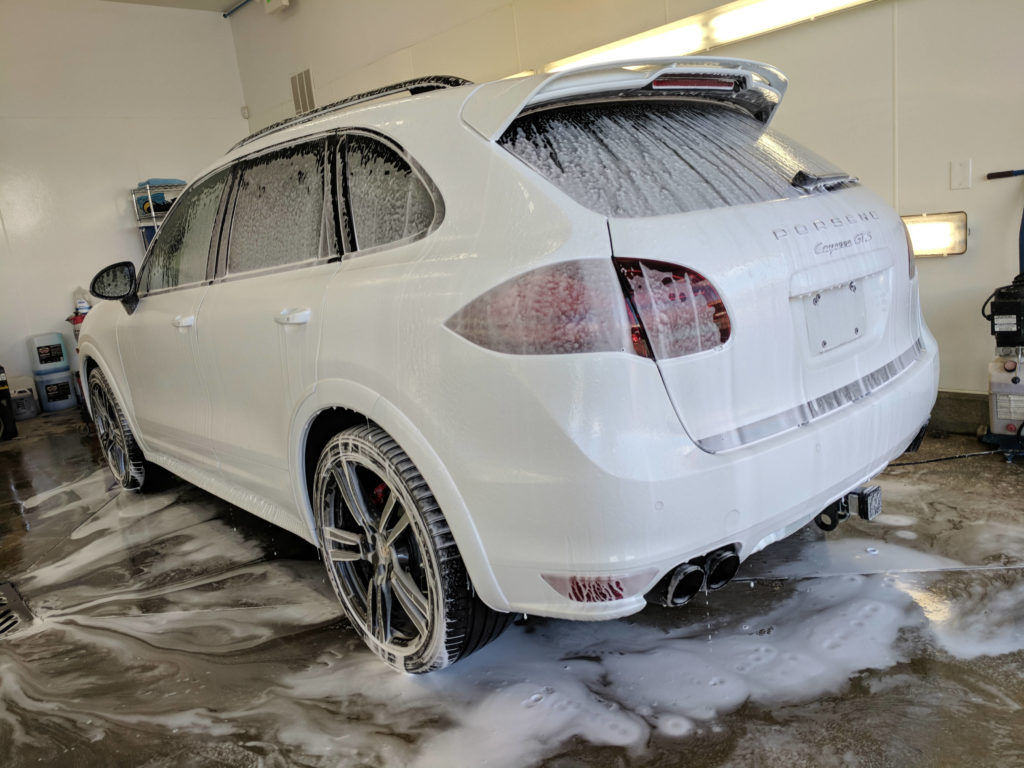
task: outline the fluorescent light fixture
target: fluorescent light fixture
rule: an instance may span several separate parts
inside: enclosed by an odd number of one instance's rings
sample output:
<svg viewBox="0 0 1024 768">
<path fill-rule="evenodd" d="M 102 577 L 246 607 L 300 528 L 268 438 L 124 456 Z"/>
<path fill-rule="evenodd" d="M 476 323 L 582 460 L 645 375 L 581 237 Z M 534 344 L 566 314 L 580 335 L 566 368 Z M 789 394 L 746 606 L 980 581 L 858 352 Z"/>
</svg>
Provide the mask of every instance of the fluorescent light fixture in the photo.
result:
<svg viewBox="0 0 1024 768">
<path fill-rule="evenodd" d="M 959 255 L 966 252 L 968 231 L 966 212 L 955 212 L 901 216 L 909 231 L 915 256 L 938 256 Z"/>
<path fill-rule="evenodd" d="M 734 3 L 720 9 L 709 21 L 710 36 L 714 44 L 721 44 L 750 37 L 812 19 L 816 17 L 859 4 L 865 0 L 769 0 L 759 0 L 752 3 Z"/>
<path fill-rule="evenodd" d="M 553 72 L 612 62 L 653 58 L 668 58 L 695 53 L 717 45 L 751 37 L 847 8 L 867 3 L 874 0 L 739 0 L 639 34 L 553 62 L 545 67 L 545 71 Z"/>
<path fill-rule="evenodd" d="M 690 23 L 689 18 L 685 20 L 653 29 L 580 54 L 551 63 L 544 69 L 549 72 L 557 72 L 562 70 L 618 61 L 679 56 L 699 51 L 706 47 L 704 39 L 705 34 L 704 29 L 700 24 Z"/>
</svg>

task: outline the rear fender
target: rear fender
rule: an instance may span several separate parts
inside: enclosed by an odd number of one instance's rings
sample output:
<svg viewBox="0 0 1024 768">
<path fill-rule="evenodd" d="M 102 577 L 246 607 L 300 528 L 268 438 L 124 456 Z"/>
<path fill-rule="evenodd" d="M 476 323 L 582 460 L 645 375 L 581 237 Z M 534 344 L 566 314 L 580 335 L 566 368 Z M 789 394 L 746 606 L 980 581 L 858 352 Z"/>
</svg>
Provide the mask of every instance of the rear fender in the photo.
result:
<svg viewBox="0 0 1024 768">
<path fill-rule="evenodd" d="M 366 387 L 350 380 L 332 379 L 318 382 L 316 392 L 303 403 L 293 419 L 290 452 L 295 497 L 309 527 L 310 541 L 319 542 L 308 490 L 305 485 L 303 467 L 306 440 L 310 426 L 318 414 L 329 408 L 344 408 L 362 414 L 389 433 L 409 456 L 426 480 L 448 523 L 477 594 L 484 603 L 495 610 L 508 611 L 509 605 L 495 578 L 476 528 L 463 499 L 443 462 L 422 434 L 397 406 Z"/>
</svg>

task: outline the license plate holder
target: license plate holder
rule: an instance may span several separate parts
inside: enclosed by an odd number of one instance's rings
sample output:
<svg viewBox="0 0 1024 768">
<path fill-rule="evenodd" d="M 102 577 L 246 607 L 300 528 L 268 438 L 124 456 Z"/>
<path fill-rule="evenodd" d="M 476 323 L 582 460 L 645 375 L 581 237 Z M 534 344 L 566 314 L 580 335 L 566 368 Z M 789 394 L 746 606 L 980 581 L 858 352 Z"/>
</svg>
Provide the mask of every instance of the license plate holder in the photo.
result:
<svg viewBox="0 0 1024 768">
<path fill-rule="evenodd" d="M 811 353 L 822 354 L 857 339 L 866 332 L 866 310 L 861 281 L 853 281 L 849 283 L 803 296 L 804 314 Z"/>
</svg>

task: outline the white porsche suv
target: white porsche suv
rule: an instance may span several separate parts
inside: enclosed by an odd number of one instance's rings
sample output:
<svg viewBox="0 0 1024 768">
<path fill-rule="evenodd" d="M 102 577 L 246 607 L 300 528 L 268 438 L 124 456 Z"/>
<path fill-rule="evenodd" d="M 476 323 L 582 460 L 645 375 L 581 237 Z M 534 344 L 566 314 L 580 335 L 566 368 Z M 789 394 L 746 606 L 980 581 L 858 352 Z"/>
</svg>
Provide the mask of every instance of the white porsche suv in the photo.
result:
<svg viewBox="0 0 1024 768">
<path fill-rule="evenodd" d="M 237 145 L 179 196 L 138 271 L 125 261 L 97 274 L 92 291 L 105 301 L 90 312 L 79 339 L 91 408 L 111 470 L 126 489 L 141 487 L 151 462 L 316 544 L 353 625 L 373 650 L 396 669 L 422 673 L 454 662 L 499 635 L 515 612 L 591 621 L 633 614 L 651 597 L 671 606 L 728 581 L 744 558 L 815 519 L 837 520 L 844 501 L 920 435 L 935 399 L 938 370 L 937 346 L 921 319 L 913 258 L 899 217 L 853 178 L 766 127 L 785 91 L 786 79 L 773 67 L 736 59 L 682 58 L 615 65 L 475 85 L 453 78 L 426 78 L 367 93 L 263 130 Z"/>
</svg>

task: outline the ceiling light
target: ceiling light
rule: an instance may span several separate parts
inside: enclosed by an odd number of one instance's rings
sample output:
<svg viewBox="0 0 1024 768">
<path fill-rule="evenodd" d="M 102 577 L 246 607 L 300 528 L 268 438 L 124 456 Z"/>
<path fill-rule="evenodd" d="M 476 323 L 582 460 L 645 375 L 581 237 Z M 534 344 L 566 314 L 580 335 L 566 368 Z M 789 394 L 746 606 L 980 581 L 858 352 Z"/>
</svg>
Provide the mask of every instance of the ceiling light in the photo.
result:
<svg viewBox="0 0 1024 768">
<path fill-rule="evenodd" d="M 804 21 L 848 7 L 860 4 L 866 0 L 760 0 L 752 3 L 733 3 L 718 10 L 708 22 L 710 37 L 715 45 L 747 38 Z"/>
<path fill-rule="evenodd" d="M 548 73 L 613 62 L 657 58 L 670 58 L 695 53 L 713 46 L 746 38 L 812 19 L 825 14 L 866 3 L 873 0 L 739 0 L 705 12 L 553 62 L 544 68 Z"/>
<path fill-rule="evenodd" d="M 699 24 L 689 23 L 689 19 L 653 29 L 580 54 L 556 61 L 546 67 L 546 71 L 553 72 L 616 61 L 671 57 L 693 53 L 706 47 L 704 41 L 704 28 Z"/>
</svg>

